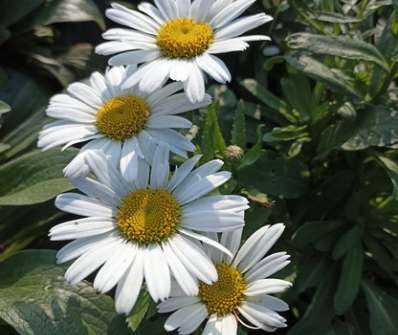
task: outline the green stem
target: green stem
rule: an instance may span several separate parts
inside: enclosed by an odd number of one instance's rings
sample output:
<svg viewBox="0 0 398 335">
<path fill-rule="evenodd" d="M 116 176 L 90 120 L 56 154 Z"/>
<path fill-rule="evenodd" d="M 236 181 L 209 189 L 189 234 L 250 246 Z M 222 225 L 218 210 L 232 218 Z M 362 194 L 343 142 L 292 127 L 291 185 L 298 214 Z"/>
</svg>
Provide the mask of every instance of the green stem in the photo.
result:
<svg viewBox="0 0 398 335">
<path fill-rule="evenodd" d="M 380 88 L 372 98 L 371 101 L 372 104 L 374 102 L 387 91 L 397 72 L 398 70 L 398 63 L 396 62 L 395 62 L 392 67 L 389 73 L 386 77 L 381 87 Z"/>
</svg>

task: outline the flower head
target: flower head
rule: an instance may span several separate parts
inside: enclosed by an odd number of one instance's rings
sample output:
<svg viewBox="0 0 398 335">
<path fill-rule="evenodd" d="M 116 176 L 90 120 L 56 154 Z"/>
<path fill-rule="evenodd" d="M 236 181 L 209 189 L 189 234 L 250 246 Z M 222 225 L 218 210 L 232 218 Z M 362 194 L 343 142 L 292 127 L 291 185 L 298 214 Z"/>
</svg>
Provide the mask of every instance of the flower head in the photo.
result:
<svg viewBox="0 0 398 335">
<path fill-rule="evenodd" d="M 288 305 L 280 299 L 269 295 L 281 292 L 292 285 L 288 282 L 283 280 L 267 278 L 289 264 L 289 257 L 284 251 L 264 257 L 281 235 L 284 229 L 284 224 L 275 224 L 277 225 L 263 227 L 256 232 L 239 248 L 242 230 L 223 233 L 220 242 L 234 254 L 233 260 L 208 246 L 207 251 L 216 265 L 219 280 L 210 284 L 202 282 L 199 286 L 199 293 L 195 296 L 188 296 L 176 285 L 171 298 L 161 303 L 158 307 L 160 313 L 175 312 L 166 320 L 165 329 L 171 331 L 178 329 L 180 335 L 189 334 L 195 331 L 204 320 L 208 319 L 202 334 L 237 335 L 238 321 L 249 328 L 260 329 L 271 332 L 279 328 L 286 327 L 286 320 L 277 313 L 289 309 Z"/>
<path fill-rule="evenodd" d="M 130 173 L 129 179 L 134 179 L 136 175 L 138 158 L 150 161 L 157 143 L 166 143 L 174 153 L 186 157 L 186 152 L 195 150 L 193 144 L 174 129 L 191 128 L 191 121 L 177 115 L 182 113 L 206 106 L 210 103 L 211 99 L 208 95 L 202 103 L 191 104 L 183 93 L 178 93 L 182 88 L 181 83 L 172 83 L 156 90 L 150 94 L 144 93 L 136 86 L 124 89 L 120 88 L 127 78 L 135 73 L 136 67 L 130 67 L 114 67 L 110 69 L 103 75 L 97 72 L 92 74 L 88 83 L 74 83 L 69 86 L 66 93 L 55 95 L 50 101 L 47 111 L 48 116 L 59 120 L 46 125 L 40 134 L 38 146 L 45 150 L 60 145 L 68 147 L 78 143 L 87 142 L 76 157 L 65 169 L 65 174 L 69 177 L 79 177 L 88 173 L 88 168 L 83 156 L 88 152 L 94 150 L 100 150 L 112 163 L 115 167 L 119 167 L 124 173 Z"/>
<path fill-rule="evenodd" d="M 187 295 L 196 295 L 199 291 L 199 281 L 210 284 L 218 279 L 217 270 L 204 251 L 202 243 L 208 243 L 224 253 L 231 254 L 225 247 L 204 234 L 228 231 L 242 228 L 244 221 L 244 212 L 248 207 L 246 199 L 239 196 L 217 195 L 206 195 L 230 179 L 230 172 L 219 172 L 223 162 L 217 160 L 211 161 L 195 169 L 194 168 L 201 156 L 196 156 L 186 161 L 169 177 L 168 149 L 163 145 L 158 145 L 153 156 L 152 166 L 148 165 L 145 160 L 138 160 L 138 178 L 132 180 L 121 174 L 100 154 L 94 151 L 87 153 L 85 160 L 95 178 L 87 177 L 72 180 L 73 184 L 84 194 L 68 193 L 57 196 L 56 206 L 63 211 L 86 217 L 59 224 L 50 230 L 51 240 L 75 240 L 61 249 L 57 255 L 58 263 L 64 263 L 76 258 L 65 274 L 67 280 L 74 285 L 100 268 L 94 280 L 94 287 L 102 292 L 107 292 L 116 286 L 115 304 L 117 312 L 128 314 L 134 305 L 144 281 L 149 292 L 155 301 L 166 299 L 170 295 L 172 277 Z"/>
<path fill-rule="evenodd" d="M 204 73 L 221 83 L 225 83 L 231 81 L 231 74 L 222 60 L 214 55 L 218 54 L 245 50 L 249 46 L 247 42 L 269 40 L 268 36 L 260 35 L 240 36 L 246 32 L 270 21 L 271 17 L 262 13 L 250 16 L 240 17 L 243 12 L 255 2 L 255 0 L 155 0 L 156 7 L 146 1 L 138 6 L 139 11 L 131 10 L 121 5 L 115 3 L 105 12 L 108 18 L 129 28 L 116 28 L 106 31 L 102 36 L 108 41 L 101 44 L 96 48 L 96 52 L 103 55 L 115 55 L 109 59 L 109 65 L 143 64 L 136 73 L 124 83 L 125 87 L 138 84 L 141 90 L 147 92 L 161 85 L 169 79 L 183 82 L 186 93 L 191 102 L 198 102 L 203 100 L 205 96 Z"/>
</svg>

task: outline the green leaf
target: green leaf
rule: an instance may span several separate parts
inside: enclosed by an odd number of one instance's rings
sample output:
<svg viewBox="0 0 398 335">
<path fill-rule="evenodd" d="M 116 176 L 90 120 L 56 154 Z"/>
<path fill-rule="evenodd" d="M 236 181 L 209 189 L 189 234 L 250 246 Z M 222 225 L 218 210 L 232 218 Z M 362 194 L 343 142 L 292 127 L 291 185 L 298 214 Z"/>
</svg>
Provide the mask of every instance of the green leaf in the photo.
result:
<svg viewBox="0 0 398 335">
<path fill-rule="evenodd" d="M 30 250 L 21 252 L 12 256 L 0 264 L 0 318 L 15 328 L 20 335 L 53 335 L 57 334 L 68 335 L 109 335 L 113 334 L 126 335 L 130 333 L 123 319 L 115 314 L 112 298 L 98 294 L 88 283 L 84 282 L 74 287 L 67 284 L 63 276 L 66 270 L 65 266 L 56 265 L 55 251 L 49 250 Z"/>
<path fill-rule="evenodd" d="M 345 255 L 346 255 L 348 251 L 358 244 L 359 241 L 360 243 L 361 237 L 361 233 L 360 229 L 356 226 L 355 227 L 349 230 L 344 234 L 342 235 L 336 244 L 333 251 L 333 259 L 335 260 L 339 259 Z"/>
<path fill-rule="evenodd" d="M 5 164 L 0 167 L 0 180 L 5 180 L 8 182 L 0 184 L 0 205 L 25 205 L 38 203 L 47 201 L 58 194 L 73 188 L 67 179 L 63 177 L 62 170 L 76 154 L 76 150 L 69 150 L 62 152 L 57 149 L 44 152 L 34 151 L 24 155 Z"/>
<path fill-rule="evenodd" d="M 269 154 L 264 154 L 253 164 L 247 167 L 241 168 L 238 170 L 237 175 L 239 182 L 246 186 L 253 187 L 266 194 L 271 195 L 278 196 L 289 199 L 298 198 L 304 195 L 307 191 L 307 178 L 305 177 L 306 167 L 296 159 L 286 160 L 280 157 L 273 157 Z"/>
<path fill-rule="evenodd" d="M 335 311 L 337 315 L 342 315 L 350 308 L 358 294 L 361 282 L 363 263 L 364 259 L 363 252 L 361 245 L 358 244 L 348 252 L 344 259 L 343 264 L 341 271 L 338 286 L 334 298 L 334 305 Z"/>
<path fill-rule="evenodd" d="M 370 324 L 372 335 L 394 335 L 398 334 L 398 300 L 393 297 L 392 295 L 388 294 L 375 286 L 369 283 L 363 283 L 363 287 L 366 297 L 368 306 L 370 313 Z"/>
<path fill-rule="evenodd" d="M 348 133 L 352 136 L 342 145 L 343 150 L 351 151 L 362 150 L 372 146 L 381 147 L 387 147 L 398 143 L 398 111 L 382 106 L 375 106 L 358 112 L 358 117 L 354 124 L 350 123 L 349 126 L 352 126 L 352 130 Z"/>
<path fill-rule="evenodd" d="M 378 49 L 371 44 L 362 41 L 358 39 L 352 39 L 344 37 L 340 37 L 326 36 L 307 33 L 296 33 L 291 35 L 287 39 L 287 43 L 290 48 L 295 50 L 308 51 L 316 54 L 329 55 L 355 60 L 362 60 L 376 63 L 388 72 L 390 70 L 387 62 Z"/>
<path fill-rule="evenodd" d="M 136 304 L 135 305 L 132 311 L 128 317 L 127 316 L 126 321 L 129 327 L 135 332 L 139 327 L 149 309 L 151 305 L 152 301 L 147 291 L 146 290 L 142 290 Z"/>
<path fill-rule="evenodd" d="M 275 127 L 269 132 L 264 135 L 263 140 L 265 142 L 271 143 L 274 142 L 280 142 L 297 140 L 298 139 L 309 136 L 309 134 L 307 130 L 308 126 L 306 125 L 302 126 L 291 125 L 284 127 Z"/>
<path fill-rule="evenodd" d="M 321 81 L 331 89 L 336 91 L 340 91 L 351 96 L 356 97 L 360 97 L 360 93 L 357 92 L 354 85 L 354 79 L 348 76 L 340 70 L 335 68 L 331 68 L 315 59 L 305 54 L 295 53 L 285 57 L 287 62 L 296 69 L 306 74 L 313 79 Z"/>
<path fill-rule="evenodd" d="M 0 12 L 0 20 L 1 24 L 5 27 L 9 27 L 10 25 L 14 24 L 20 20 L 42 4 L 44 0 L 0 0 L 0 8 L 3 8 Z"/>
<path fill-rule="evenodd" d="M 9 113 L 7 112 L 11 111 L 11 107 L 5 102 L 0 100 L 0 115 L 2 114 Z"/>
<path fill-rule="evenodd" d="M 340 221 L 316 221 L 314 222 L 308 222 L 300 226 L 295 233 L 292 238 L 294 245 L 299 248 L 304 248 L 310 244 L 317 242 L 321 238 L 327 235 L 336 230 L 344 223 Z"/>
<path fill-rule="evenodd" d="M 352 17 L 338 13 L 330 12 L 318 12 L 311 15 L 312 19 L 324 22 L 333 23 L 343 24 L 356 23 L 361 21 L 361 19 L 359 18 Z"/>
<path fill-rule="evenodd" d="M 320 284 L 315 294 L 304 315 L 301 317 L 299 322 L 295 324 L 287 334 L 288 335 L 318 334 L 321 334 L 329 330 L 331 322 L 334 316 L 333 309 L 333 297 L 335 282 L 335 274 L 334 276 L 335 267 L 332 266 L 324 275 Z"/>
<path fill-rule="evenodd" d="M 255 163 L 261 156 L 263 154 L 262 149 L 262 127 L 260 124 L 257 128 L 257 141 L 255 145 L 246 152 L 240 164 L 238 169 L 242 169 L 243 168 L 251 165 Z"/>
<path fill-rule="evenodd" d="M 218 111 L 219 107 L 215 104 L 208 107 L 208 110 L 202 136 L 202 144 L 201 146 L 203 155 L 202 160 L 204 162 L 208 161 L 214 158 L 217 152 L 222 153 L 226 147 L 224 139 L 219 125 L 218 118 Z"/>
<path fill-rule="evenodd" d="M 276 96 L 264 87 L 257 82 L 256 80 L 252 79 L 246 79 L 241 82 L 241 85 L 245 88 L 263 103 L 270 108 L 278 112 L 285 117 L 288 121 L 293 122 L 297 122 L 297 117 L 291 114 L 289 107 L 287 103 Z"/>
<path fill-rule="evenodd" d="M 376 157 L 377 159 L 385 169 L 389 176 L 391 180 L 393 186 L 393 190 L 392 195 L 395 200 L 398 200 L 398 164 L 394 162 L 394 161 L 387 157 L 376 153 Z"/>
<path fill-rule="evenodd" d="M 246 126 L 244 108 L 244 104 L 241 100 L 238 104 L 235 114 L 234 121 L 232 126 L 231 143 L 237 145 L 243 149 L 246 149 Z"/>
</svg>

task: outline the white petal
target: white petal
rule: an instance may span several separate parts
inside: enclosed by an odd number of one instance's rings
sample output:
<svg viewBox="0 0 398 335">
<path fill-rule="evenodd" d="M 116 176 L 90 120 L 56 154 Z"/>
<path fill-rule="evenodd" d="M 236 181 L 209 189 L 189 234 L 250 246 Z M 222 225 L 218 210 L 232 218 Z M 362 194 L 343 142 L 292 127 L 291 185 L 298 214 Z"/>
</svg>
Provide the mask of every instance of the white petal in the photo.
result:
<svg viewBox="0 0 398 335">
<path fill-rule="evenodd" d="M 231 74 L 225 64 L 217 57 L 210 54 L 205 54 L 197 58 L 196 61 L 200 68 L 217 81 L 224 84 L 231 81 Z"/>
<path fill-rule="evenodd" d="M 159 24 L 146 15 L 144 15 L 137 11 L 131 10 L 119 4 L 112 3 L 112 8 L 106 10 L 106 16 L 113 21 L 118 23 L 129 27 L 152 35 L 156 35 Z"/>
<path fill-rule="evenodd" d="M 164 18 L 169 20 L 174 19 L 177 15 L 177 8 L 176 4 L 174 0 L 155 0 L 155 3 L 157 7 L 161 13 Z"/>
<path fill-rule="evenodd" d="M 211 196 L 207 196 L 192 202 L 185 206 L 184 207 L 184 213 L 190 214 L 199 213 L 203 211 L 217 210 L 228 211 L 235 213 L 239 213 L 249 208 L 248 201 L 247 199 L 241 196 L 233 195 L 213 195 Z"/>
<path fill-rule="evenodd" d="M 190 295 L 198 295 L 198 282 L 187 270 L 180 260 L 175 254 L 171 246 L 169 241 L 167 241 L 162 244 L 164 254 L 167 261 L 169 265 L 171 271 L 174 277 L 185 294 Z"/>
<path fill-rule="evenodd" d="M 196 277 L 200 280 L 208 284 L 210 284 L 216 281 L 218 277 L 216 269 L 214 265 L 201 248 L 191 241 L 178 234 L 177 234 L 170 240 L 170 244 L 175 254 L 189 271 Z"/>
<path fill-rule="evenodd" d="M 120 244 L 120 240 L 109 243 L 100 249 L 94 249 L 84 254 L 75 261 L 68 269 L 65 274 L 65 278 L 71 285 L 75 285 L 81 281 L 97 269 L 112 255 L 112 251 L 114 247 Z"/>
<path fill-rule="evenodd" d="M 107 245 L 112 242 L 119 239 L 119 237 L 112 233 L 105 233 L 105 234 L 79 239 L 67 244 L 58 251 L 56 256 L 58 264 L 64 263 L 76 258 L 80 256 L 90 250 L 100 248 L 105 245 Z"/>
<path fill-rule="evenodd" d="M 165 19 L 161 13 L 156 7 L 151 4 L 146 2 L 143 2 L 139 4 L 137 8 L 149 16 L 157 22 L 161 24 L 163 24 L 165 23 Z"/>
<path fill-rule="evenodd" d="M 249 48 L 249 44 L 246 42 L 240 39 L 229 39 L 225 40 L 215 41 L 210 47 L 208 51 L 209 54 L 216 54 L 232 52 L 243 51 Z"/>
<path fill-rule="evenodd" d="M 131 265 L 129 270 L 125 272 L 124 276 L 122 277 L 117 286 L 115 297 L 115 306 L 116 310 L 119 314 L 123 314 L 128 315 L 133 308 L 135 304 L 141 289 L 142 284 L 144 275 L 144 255 L 142 251 L 138 250 L 136 256 Z"/>
<path fill-rule="evenodd" d="M 191 229 L 196 231 L 209 232 L 220 232 L 229 231 L 237 229 L 243 228 L 244 222 L 243 218 L 240 214 L 233 213 L 226 211 L 210 211 L 187 214 L 183 210 L 181 220 L 181 226 L 185 228 Z"/>
<path fill-rule="evenodd" d="M 221 236 L 221 241 L 220 241 L 226 248 L 230 250 L 233 256 L 235 256 L 239 248 L 241 241 L 241 240 L 243 229 L 239 229 L 229 232 L 224 232 Z M 226 260 L 223 254 L 222 256 L 222 260 Z"/>
<path fill-rule="evenodd" d="M 223 184 L 228 181 L 231 177 L 231 172 L 222 171 L 224 172 L 219 172 L 209 176 L 207 176 L 196 182 L 192 184 L 190 189 L 185 190 L 182 192 L 178 192 L 178 188 L 174 193 L 176 197 L 180 204 L 185 204 L 197 199 L 207 194 Z"/>
<path fill-rule="evenodd" d="M 170 63 L 168 59 L 157 59 L 150 63 L 150 67 L 146 69 L 145 76 L 143 76 L 139 82 L 139 88 L 142 92 L 147 93 L 151 93 L 163 86 L 166 82 L 168 80 L 169 76 Z"/>
<path fill-rule="evenodd" d="M 249 281 L 251 281 L 266 278 L 270 276 L 279 271 L 289 264 L 290 262 L 289 260 L 290 256 L 283 252 L 281 253 L 274 254 L 265 258 L 260 262 L 253 267 L 245 274 L 245 278 Z"/>
<path fill-rule="evenodd" d="M 90 151 L 86 154 L 85 158 L 86 162 L 90 167 L 92 171 L 96 176 L 100 182 L 104 184 L 116 192 L 120 196 L 125 196 L 129 191 L 127 186 L 121 175 L 99 152 Z"/>
<path fill-rule="evenodd" d="M 287 303 L 280 299 L 269 295 L 265 295 L 262 299 L 261 302 L 264 306 L 274 311 L 281 312 L 287 311 L 289 310 L 289 306 Z"/>
<path fill-rule="evenodd" d="M 103 234 L 114 230 L 116 227 L 113 221 L 114 220 L 110 218 L 92 217 L 87 218 L 69 221 L 57 225 L 53 227 L 50 231 L 49 235 L 51 240 L 54 241 L 68 240 L 84 238 Z"/>
<path fill-rule="evenodd" d="M 209 320 L 208 320 L 204 329 L 202 335 L 225 335 L 221 333 L 221 324 L 218 319 L 216 314 L 214 314 L 210 316 Z M 234 335 L 236 334 L 232 334 L 230 335 Z"/>
<path fill-rule="evenodd" d="M 126 181 L 131 182 L 135 181 L 137 177 L 138 173 L 139 145 L 138 141 L 135 137 L 124 141 L 122 151 L 120 162 L 120 170 L 123 177 Z"/>
<path fill-rule="evenodd" d="M 232 258 L 233 256 L 231 252 L 221 244 L 216 241 L 215 239 L 205 236 L 201 234 L 195 233 L 192 231 L 187 230 L 183 229 L 179 229 L 179 232 L 182 234 L 197 240 L 212 247 L 220 252 L 224 254 L 228 257 Z M 213 258 L 211 257 L 209 256 L 209 258 Z"/>
<path fill-rule="evenodd" d="M 99 93 L 94 90 L 94 89 L 87 85 L 79 82 L 72 84 L 68 86 L 67 91 L 72 95 L 78 99 L 96 109 L 100 108 L 104 102 L 101 98 Z"/>
<path fill-rule="evenodd" d="M 136 255 L 137 249 L 134 245 L 128 244 L 122 244 L 113 250 L 112 255 L 105 263 L 99 271 L 95 278 L 93 285 L 95 289 L 103 293 L 108 292 L 116 286 L 119 281 L 129 268 L 134 259 Z"/>
<path fill-rule="evenodd" d="M 180 297 L 173 297 L 168 299 L 163 302 L 160 303 L 157 307 L 159 313 L 167 313 L 172 312 L 187 306 L 193 305 L 200 302 L 199 298 L 195 296 L 184 296 Z"/>
<path fill-rule="evenodd" d="M 59 209 L 66 212 L 73 214 L 84 216 L 91 216 L 112 217 L 114 213 L 112 208 L 105 205 L 96 200 L 80 194 L 74 193 L 65 193 L 58 196 L 55 201 L 55 206 Z"/>
<path fill-rule="evenodd" d="M 200 303 L 195 304 L 187 306 L 180 309 L 175 312 L 171 315 L 169 317 L 166 321 L 164 326 L 167 332 L 168 331 L 169 332 L 175 330 L 197 314 L 201 314 L 202 315 L 204 314 L 203 309 L 205 309 L 204 305 Z"/>
<path fill-rule="evenodd" d="M 144 268 L 145 280 L 147 285 L 148 291 L 155 302 L 168 298 L 170 294 L 171 285 L 171 281 L 169 267 L 165 259 L 164 253 L 160 247 L 156 245 L 151 245 L 146 248 L 145 255 Z"/>
<path fill-rule="evenodd" d="M 106 40 L 116 40 L 125 41 L 142 42 L 150 44 L 152 43 L 156 43 L 156 38 L 153 36 L 148 35 L 140 32 L 129 29 L 121 28 L 113 28 L 108 30 L 101 36 Z"/>
<path fill-rule="evenodd" d="M 168 191 L 172 191 L 185 179 L 202 157 L 201 155 L 197 155 L 187 160 L 177 169 L 177 167 L 172 177 L 169 182 L 168 187 Z"/>
<path fill-rule="evenodd" d="M 187 80 L 194 66 L 194 62 L 192 60 L 178 59 L 173 59 L 169 61 L 171 62 L 170 66 L 170 74 L 169 72 L 170 79 L 177 81 L 181 81 L 183 82 Z"/>
<path fill-rule="evenodd" d="M 161 144 L 157 146 L 154 154 L 153 159 L 151 166 L 151 175 L 150 184 L 151 188 L 158 189 L 163 189 L 167 187 L 169 174 L 169 148 L 165 145 Z"/>
<path fill-rule="evenodd" d="M 282 234 L 284 230 L 285 226 L 282 224 L 276 224 L 269 227 L 264 227 L 260 229 L 251 236 L 242 247 L 238 253 L 236 258 L 233 264 L 238 266 L 243 273 L 250 269 L 253 265 L 257 263 L 271 248 L 276 242 Z"/>
<path fill-rule="evenodd" d="M 147 50 L 140 50 L 126 51 L 119 54 L 110 58 L 108 62 L 110 65 L 115 66 L 134 64 L 138 64 L 155 60 L 160 56 L 159 50 L 155 49 L 151 49 Z"/>
<path fill-rule="evenodd" d="M 183 89 L 183 85 L 182 84 L 177 82 L 173 82 L 173 83 L 167 85 L 157 90 L 150 95 L 147 99 L 148 103 L 152 106 L 153 106 L 161 102 L 175 93 Z"/>
<path fill-rule="evenodd" d="M 184 335 L 190 334 L 196 330 L 206 318 L 208 315 L 207 309 L 205 305 L 201 304 L 200 303 L 200 307 L 197 309 L 195 311 L 190 317 L 185 319 L 185 321 L 181 324 L 180 325 L 179 330 L 179 334 Z"/>
<path fill-rule="evenodd" d="M 205 84 L 204 82 L 205 80 L 202 72 L 196 64 L 195 63 L 192 67 L 190 74 L 188 78 L 184 83 L 184 89 L 189 100 L 193 103 L 197 103 L 203 101 L 205 97 Z"/>
<path fill-rule="evenodd" d="M 226 26 L 216 32 L 215 37 L 216 40 L 219 40 L 231 38 L 241 35 L 248 31 L 264 24 L 272 20 L 272 17 L 268 16 L 263 13 L 258 14 L 240 18 L 230 23 Z"/>
<path fill-rule="evenodd" d="M 263 306 L 249 302 L 244 302 L 240 308 L 242 310 L 253 318 L 262 323 L 270 327 L 275 328 L 282 328 L 286 327 L 286 320 L 275 312 L 272 311 Z"/>
<path fill-rule="evenodd" d="M 238 0 L 227 6 L 220 11 L 210 22 L 210 23 L 213 27 L 218 28 L 224 26 L 239 16 L 257 0 Z"/>
<path fill-rule="evenodd" d="M 191 0 L 176 0 L 178 13 L 178 16 L 183 17 L 189 17 L 190 15 L 191 4 Z"/>
<path fill-rule="evenodd" d="M 195 146 L 187 138 L 178 132 L 174 130 L 170 129 L 148 129 L 147 132 L 149 134 L 155 139 L 159 142 L 163 142 L 169 145 L 171 151 L 175 151 L 175 148 L 186 151 L 195 151 Z"/>
<path fill-rule="evenodd" d="M 209 13 L 209 8 L 210 10 L 211 6 L 213 0 L 194 0 L 192 4 L 191 10 L 191 14 L 193 18 L 200 22 L 201 21 L 205 21 Z"/>
<path fill-rule="evenodd" d="M 233 314 L 228 314 L 222 318 L 222 334 L 225 335 L 236 335 L 238 330 L 238 324 L 236 318 Z"/>
<path fill-rule="evenodd" d="M 171 115 L 152 115 L 149 119 L 146 127 L 158 129 L 171 128 L 175 128 L 188 129 L 192 127 L 192 123 L 189 120 L 182 117 Z"/>
<path fill-rule="evenodd" d="M 284 280 L 274 279 L 260 279 L 262 280 L 257 280 L 248 284 L 245 293 L 248 296 L 253 296 L 269 294 L 279 293 L 284 291 L 292 286 L 293 285 L 289 282 Z"/>
<path fill-rule="evenodd" d="M 102 203 L 104 203 L 115 208 L 120 204 L 120 197 L 111 189 L 105 185 L 100 183 L 94 179 L 88 178 L 76 178 L 71 180 L 71 182 L 74 186 L 87 195 L 91 198 L 96 198 Z"/>
<path fill-rule="evenodd" d="M 145 160 L 140 158 L 138 161 L 138 171 L 137 178 L 134 182 L 136 186 L 137 189 L 142 188 L 147 188 L 149 180 L 150 169 L 149 165 Z"/>
</svg>

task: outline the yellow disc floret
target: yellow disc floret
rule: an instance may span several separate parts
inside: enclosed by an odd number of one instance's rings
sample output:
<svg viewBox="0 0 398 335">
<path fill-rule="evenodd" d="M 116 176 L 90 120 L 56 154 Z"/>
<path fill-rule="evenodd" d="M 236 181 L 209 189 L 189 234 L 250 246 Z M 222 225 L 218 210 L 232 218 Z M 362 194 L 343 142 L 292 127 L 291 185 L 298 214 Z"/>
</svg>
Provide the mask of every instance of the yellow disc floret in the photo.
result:
<svg viewBox="0 0 398 335">
<path fill-rule="evenodd" d="M 98 111 L 96 117 L 96 126 L 99 132 L 109 138 L 116 140 L 125 140 L 135 136 L 144 128 L 150 114 L 150 108 L 147 102 L 143 98 L 136 96 L 119 96 L 109 99 Z"/>
<path fill-rule="evenodd" d="M 234 267 L 225 263 L 221 263 L 216 266 L 218 274 L 218 281 L 210 285 L 203 283 L 199 284 L 199 296 L 203 304 L 205 304 L 210 315 L 215 314 L 222 316 L 232 313 L 237 308 L 241 305 L 244 300 L 245 296 L 246 283 L 240 271 Z"/>
<path fill-rule="evenodd" d="M 163 56 L 171 58 L 193 58 L 202 54 L 208 49 L 214 40 L 214 32 L 211 26 L 205 22 L 197 22 L 190 18 L 178 18 L 170 21 L 166 23 L 159 29 L 157 37 L 157 44 L 160 49 Z"/>
<path fill-rule="evenodd" d="M 116 221 L 120 231 L 125 238 L 129 240 L 144 244 L 158 243 L 168 238 L 176 232 L 180 219 L 181 213 L 180 206 L 174 197 L 168 191 L 159 189 L 139 189 L 132 192 L 123 199 L 120 206 L 116 217 Z"/>
</svg>

